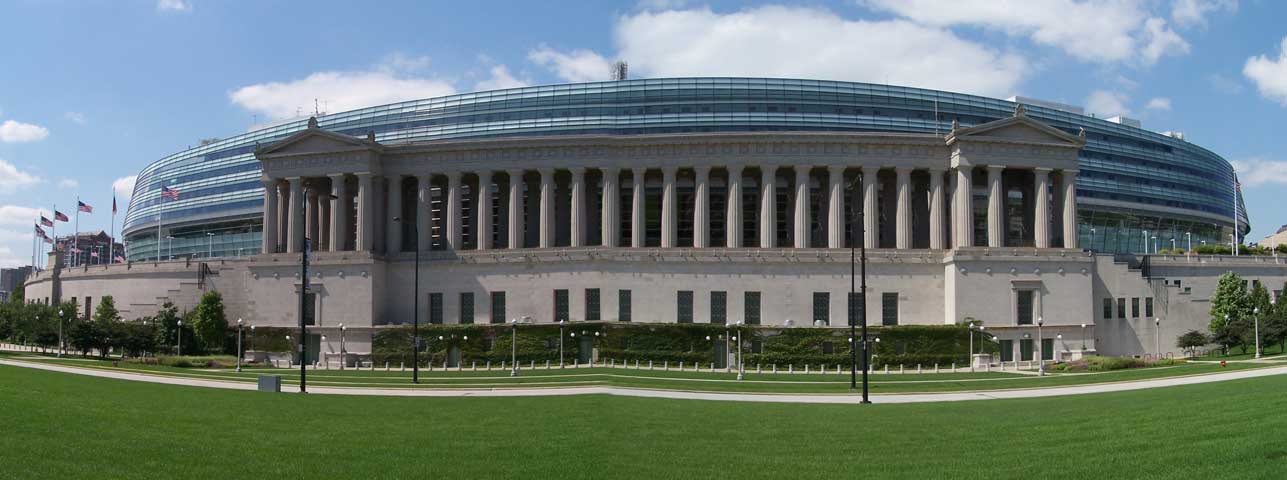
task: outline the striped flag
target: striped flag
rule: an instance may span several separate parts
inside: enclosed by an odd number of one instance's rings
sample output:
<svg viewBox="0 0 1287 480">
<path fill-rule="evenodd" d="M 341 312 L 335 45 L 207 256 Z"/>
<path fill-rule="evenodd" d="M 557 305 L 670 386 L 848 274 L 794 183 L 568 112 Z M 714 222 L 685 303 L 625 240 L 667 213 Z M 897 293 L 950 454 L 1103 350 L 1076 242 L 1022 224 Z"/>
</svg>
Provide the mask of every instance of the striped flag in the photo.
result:
<svg viewBox="0 0 1287 480">
<path fill-rule="evenodd" d="M 48 244 L 53 244 L 54 242 L 55 241 L 51 238 L 46 236 L 47 237 L 43 237 L 43 241 Z"/>
<path fill-rule="evenodd" d="M 50 220 L 42 215 L 40 218 L 40 224 L 47 227 L 54 227 L 54 224 L 52 220 Z"/>
<path fill-rule="evenodd" d="M 112 213 L 114 216 L 117 212 L 117 203 L 115 197 L 113 193 L 112 206 Z"/>
<path fill-rule="evenodd" d="M 35 233 L 38 237 L 42 238 L 46 238 L 46 235 L 42 228 L 38 225 L 37 225 L 33 228 L 35 228 Z"/>
<path fill-rule="evenodd" d="M 176 189 L 171 189 L 162 185 L 161 190 L 161 198 L 168 198 L 172 200 L 179 200 L 179 191 Z"/>
<path fill-rule="evenodd" d="M 66 215 L 56 210 L 54 212 L 54 220 L 64 222 L 68 222 L 71 220 Z"/>
<path fill-rule="evenodd" d="M 89 213 L 93 213 L 93 207 L 83 202 L 78 201 L 78 208 L 77 206 L 79 212 Z"/>
<path fill-rule="evenodd" d="M 90 254 L 90 257 L 93 258 L 97 258 L 99 257 L 98 252 L 97 250 L 92 250 Z"/>
<path fill-rule="evenodd" d="M 125 261 L 126 261 L 124 257 L 118 255 L 112 260 L 116 263 L 125 263 Z"/>
</svg>

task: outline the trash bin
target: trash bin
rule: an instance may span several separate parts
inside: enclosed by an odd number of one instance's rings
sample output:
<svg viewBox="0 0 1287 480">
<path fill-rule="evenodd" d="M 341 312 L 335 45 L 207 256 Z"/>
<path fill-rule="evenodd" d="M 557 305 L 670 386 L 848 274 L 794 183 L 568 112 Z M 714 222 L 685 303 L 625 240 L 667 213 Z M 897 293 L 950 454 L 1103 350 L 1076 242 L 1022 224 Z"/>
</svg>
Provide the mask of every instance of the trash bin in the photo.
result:
<svg viewBox="0 0 1287 480">
<path fill-rule="evenodd" d="M 263 392 L 280 393 L 281 389 L 281 376 L 275 375 L 260 375 L 258 378 L 258 391 Z"/>
</svg>

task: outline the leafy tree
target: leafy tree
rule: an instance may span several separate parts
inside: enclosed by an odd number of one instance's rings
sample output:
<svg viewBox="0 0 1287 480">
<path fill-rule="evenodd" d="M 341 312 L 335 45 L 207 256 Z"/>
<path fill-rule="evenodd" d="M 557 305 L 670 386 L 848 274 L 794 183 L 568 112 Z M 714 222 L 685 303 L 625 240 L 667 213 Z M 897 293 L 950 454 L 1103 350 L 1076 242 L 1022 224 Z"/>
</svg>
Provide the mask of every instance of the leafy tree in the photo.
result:
<svg viewBox="0 0 1287 480">
<path fill-rule="evenodd" d="M 223 347 L 226 335 L 227 325 L 221 294 L 216 291 L 211 291 L 204 294 L 194 312 L 195 316 L 193 328 L 203 347 L 207 350 Z"/>
<path fill-rule="evenodd" d="M 1190 352 L 1190 356 L 1193 356 L 1193 351 L 1196 349 L 1206 345 L 1211 341 L 1207 334 L 1197 330 L 1191 330 L 1178 337 L 1176 345 L 1177 347 Z"/>
<path fill-rule="evenodd" d="M 176 345 L 177 334 L 180 317 L 177 308 L 169 301 L 165 301 L 156 315 L 152 320 L 155 337 L 155 344 L 158 345 L 158 351 L 171 352 Z"/>
<path fill-rule="evenodd" d="M 18 284 L 10 294 L 9 299 L 9 303 L 13 305 L 21 305 L 25 304 L 25 281 Z"/>
<path fill-rule="evenodd" d="M 106 356 L 112 349 L 121 345 L 120 341 L 123 333 L 121 326 L 121 318 L 115 306 L 113 297 L 109 295 L 101 298 L 99 306 L 95 310 L 93 316 L 94 329 L 97 336 L 95 346 L 99 352 L 100 356 Z"/>
<path fill-rule="evenodd" d="M 1227 272 L 1219 277 L 1215 294 L 1210 299 L 1210 317 L 1209 330 L 1218 337 L 1226 323 L 1248 317 L 1251 313 L 1252 308 L 1250 299 L 1245 288 L 1243 279 L 1233 272 Z"/>
</svg>

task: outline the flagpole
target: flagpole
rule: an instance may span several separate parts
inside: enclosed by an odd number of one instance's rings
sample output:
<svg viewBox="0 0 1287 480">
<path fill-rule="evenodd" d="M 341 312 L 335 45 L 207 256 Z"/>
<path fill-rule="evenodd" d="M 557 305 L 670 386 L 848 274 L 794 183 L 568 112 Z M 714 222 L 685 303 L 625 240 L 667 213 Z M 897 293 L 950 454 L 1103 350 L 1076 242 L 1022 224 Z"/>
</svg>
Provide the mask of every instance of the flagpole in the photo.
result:
<svg viewBox="0 0 1287 480">
<path fill-rule="evenodd" d="M 109 264 L 114 263 L 114 233 L 115 235 L 114 226 L 114 219 L 116 212 L 116 201 L 113 189 L 113 199 L 111 220 L 109 228 L 109 253 L 108 258 Z"/>
<path fill-rule="evenodd" d="M 75 215 L 74 238 L 74 245 L 73 249 L 75 252 L 76 256 L 75 260 L 77 265 L 79 262 L 79 256 L 80 252 L 78 246 L 78 242 L 79 226 L 78 221 L 81 202 L 79 200 L 79 196 L 77 196 L 77 206 Z"/>
<path fill-rule="evenodd" d="M 54 218 L 52 222 L 54 225 L 51 227 L 52 235 L 54 242 L 51 246 L 51 252 L 56 252 L 58 246 L 57 243 L 56 229 L 56 225 L 58 221 L 57 215 L 56 202 L 53 206 L 53 214 Z"/>
<path fill-rule="evenodd" d="M 161 261 L 161 237 L 163 221 L 164 202 L 165 198 L 164 191 L 165 186 L 162 186 L 161 196 L 159 200 L 158 224 L 156 250 L 156 257 L 157 261 Z"/>
<path fill-rule="evenodd" d="M 1235 175 L 1235 193 L 1234 197 L 1233 226 L 1234 226 L 1233 235 L 1234 242 L 1233 249 L 1233 255 L 1238 257 L 1239 249 L 1239 244 L 1238 240 L 1239 234 L 1238 211 L 1238 199 L 1240 192 L 1240 184 Z"/>
</svg>

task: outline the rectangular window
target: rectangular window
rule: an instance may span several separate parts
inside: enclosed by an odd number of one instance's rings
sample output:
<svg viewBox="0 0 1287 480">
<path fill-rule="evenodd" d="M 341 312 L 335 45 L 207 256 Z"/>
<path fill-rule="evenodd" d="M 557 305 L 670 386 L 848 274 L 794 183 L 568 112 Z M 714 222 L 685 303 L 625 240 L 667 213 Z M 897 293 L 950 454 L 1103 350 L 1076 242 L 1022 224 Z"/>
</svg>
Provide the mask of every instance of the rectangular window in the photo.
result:
<svg viewBox="0 0 1287 480">
<path fill-rule="evenodd" d="M 474 323 L 474 292 L 461 292 L 459 295 L 459 306 L 458 323 L 463 324 L 470 324 Z"/>
<path fill-rule="evenodd" d="M 1151 297 L 1147 297 L 1143 300 L 1145 300 L 1145 317 L 1153 317 L 1154 313 L 1154 299 Z"/>
<path fill-rule="evenodd" d="M 632 318 L 631 314 L 632 310 L 631 305 L 631 296 L 632 298 L 631 290 L 619 290 L 619 298 L 618 303 L 619 311 L 618 313 L 619 321 L 630 322 Z"/>
<path fill-rule="evenodd" d="M 443 324 L 443 294 L 439 292 L 429 293 L 429 323 L 434 324 Z"/>
<path fill-rule="evenodd" d="M 834 342 L 827 341 L 829 342 L 823 342 L 822 346 L 822 350 L 824 354 L 831 354 L 835 353 L 834 350 Z"/>
<path fill-rule="evenodd" d="M 1050 338 L 1042 339 L 1041 346 L 1041 360 L 1053 360 L 1054 346 L 1054 339 Z"/>
<path fill-rule="evenodd" d="M 882 325 L 889 326 L 898 325 L 899 318 L 898 303 L 898 293 L 894 292 L 886 292 L 882 294 Z"/>
<path fill-rule="evenodd" d="M 1020 339 L 1020 361 L 1029 361 L 1033 360 L 1033 339 Z"/>
<path fill-rule="evenodd" d="M 813 292 L 813 321 L 814 325 L 829 325 L 829 300 L 830 302 L 829 292 Z"/>
<path fill-rule="evenodd" d="M 727 324 L 727 292 L 723 291 L 712 291 L 710 295 L 710 323 L 715 324 Z"/>
<path fill-rule="evenodd" d="M 1000 356 L 1002 362 L 1006 362 L 1013 361 L 1014 354 L 1013 353 L 1013 340 L 1005 340 L 999 340 L 1000 348 Z"/>
<path fill-rule="evenodd" d="M 677 323 L 693 323 L 693 291 L 682 290 L 677 292 Z"/>
<path fill-rule="evenodd" d="M 750 349 L 750 353 L 757 354 L 762 353 L 762 340 L 756 339 L 751 341 Z"/>
<path fill-rule="evenodd" d="M 861 292 L 850 292 L 848 298 L 848 317 L 849 325 L 859 325 L 861 320 L 865 317 L 865 303 L 864 298 Z"/>
<path fill-rule="evenodd" d="M 1111 319 L 1113 315 L 1113 298 L 1104 298 L 1102 304 L 1103 310 L 1102 314 L 1104 319 Z"/>
<path fill-rule="evenodd" d="M 491 323 L 496 324 L 501 324 L 506 323 L 506 299 L 504 291 L 491 292 Z"/>
<path fill-rule="evenodd" d="M 553 320 L 554 322 L 565 321 L 569 321 L 569 292 L 565 289 L 554 289 L 554 303 Z"/>
<path fill-rule="evenodd" d="M 1131 318 L 1138 318 L 1140 313 L 1140 299 L 1137 297 L 1131 297 Z"/>
<path fill-rule="evenodd" d="M 1126 318 L 1126 298 L 1117 298 L 1117 315 L 1120 320 Z"/>
<path fill-rule="evenodd" d="M 84 306 L 84 318 L 87 320 L 91 319 L 92 307 L 92 297 L 86 295 Z"/>
<path fill-rule="evenodd" d="M 585 290 L 585 320 L 590 321 L 596 321 L 601 320 L 600 297 L 600 289 L 596 288 L 589 288 Z"/>
<path fill-rule="evenodd" d="M 1017 316 L 1016 320 L 1018 325 L 1030 325 L 1033 323 L 1034 301 L 1034 290 L 1018 290 L 1016 297 L 1016 312 Z"/>
<path fill-rule="evenodd" d="M 744 293 L 744 311 L 745 323 L 749 325 L 757 325 L 761 323 L 760 307 L 761 301 L 761 296 L 759 291 L 749 291 Z"/>
</svg>

